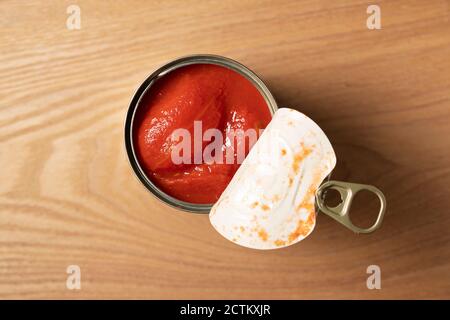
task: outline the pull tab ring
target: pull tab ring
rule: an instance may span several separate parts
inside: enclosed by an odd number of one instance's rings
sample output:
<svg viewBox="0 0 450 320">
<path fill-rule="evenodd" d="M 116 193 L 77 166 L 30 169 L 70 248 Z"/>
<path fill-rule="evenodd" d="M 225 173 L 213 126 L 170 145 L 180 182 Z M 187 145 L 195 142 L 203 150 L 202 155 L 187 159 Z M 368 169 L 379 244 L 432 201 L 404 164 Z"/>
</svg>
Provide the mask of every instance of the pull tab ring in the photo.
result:
<svg viewBox="0 0 450 320">
<path fill-rule="evenodd" d="M 322 184 L 317 191 L 316 196 L 316 202 L 320 210 L 337 221 L 356 233 L 370 233 L 376 230 L 381 225 L 386 208 L 386 200 L 384 194 L 376 187 L 369 185 L 359 184 L 332 180 Z M 380 201 L 380 207 L 377 218 L 374 224 L 368 228 L 361 228 L 354 225 L 350 220 L 349 213 L 352 201 L 357 193 L 362 190 L 366 190 L 376 194 Z M 341 197 L 342 202 L 335 207 L 330 207 L 325 204 L 325 194 L 328 189 L 333 189 L 339 192 Z"/>
</svg>

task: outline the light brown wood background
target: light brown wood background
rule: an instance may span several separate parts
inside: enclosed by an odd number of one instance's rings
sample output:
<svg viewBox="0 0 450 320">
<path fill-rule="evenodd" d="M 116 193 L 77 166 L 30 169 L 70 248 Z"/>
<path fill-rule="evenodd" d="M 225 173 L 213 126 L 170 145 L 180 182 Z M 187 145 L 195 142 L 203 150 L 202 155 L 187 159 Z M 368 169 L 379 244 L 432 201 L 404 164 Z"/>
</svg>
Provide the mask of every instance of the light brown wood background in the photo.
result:
<svg viewBox="0 0 450 320">
<path fill-rule="evenodd" d="M 450 298 L 450 18 L 450 1 L 377 1 L 381 8 L 382 30 L 368 30 L 366 25 L 368 1 L 100 1 L 75 0 L 71 1 L 0 1 L 0 298 L 421 298 Z M 338 158 L 338 166 L 333 178 L 376 185 L 386 193 L 388 208 L 383 227 L 373 235 L 355 235 L 324 215 L 319 215 L 316 230 L 306 241 L 286 249 L 260 252 L 239 247 L 223 239 L 210 225 L 207 216 L 178 212 L 156 201 L 137 180 L 128 164 L 123 141 L 123 123 L 130 98 L 141 81 L 158 66 L 174 58 L 192 53 L 211 53 L 231 57 L 247 65 L 265 79 L 281 106 L 296 107 L 319 123 L 334 145 Z M 82 288 L 79 292 L 66 290 L 66 267 L 73 264 L 81 266 Z M 75 3 L 81 7 L 81 30 L 66 29 L 67 5 Z M 373 264 L 381 266 L 382 290 L 368 290 L 366 268 Z M 355 209 L 354 216 L 360 223 L 367 223 L 373 204 L 368 198 Z"/>
</svg>

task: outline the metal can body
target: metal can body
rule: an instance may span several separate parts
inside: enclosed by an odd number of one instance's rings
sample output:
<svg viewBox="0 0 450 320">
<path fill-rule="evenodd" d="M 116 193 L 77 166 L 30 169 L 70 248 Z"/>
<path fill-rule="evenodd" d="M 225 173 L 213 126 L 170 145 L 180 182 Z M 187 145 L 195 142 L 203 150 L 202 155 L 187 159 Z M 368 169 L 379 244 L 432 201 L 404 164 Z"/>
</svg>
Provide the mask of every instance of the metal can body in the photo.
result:
<svg viewBox="0 0 450 320">
<path fill-rule="evenodd" d="M 275 100 L 268 88 L 260 78 L 252 71 L 243 65 L 231 59 L 225 57 L 214 55 L 193 55 L 180 58 L 172 61 L 159 68 L 155 71 L 139 86 L 130 103 L 126 117 L 125 126 L 125 145 L 131 167 L 138 178 L 150 192 L 163 202 L 173 207 L 186 211 L 197 213 L 208 213 L 213 204 L 198 204 L 181 201 L 169 195 L 158 188 L 147 176 L 140 165 L 134 148 L 133 139 L 133 126 L 136 113 L 140 105 L 141 100 L 152 85 L 160 78 L 174 70 L 188 65 L 197 64 L 214 64 L 228 68 L 242 75 L 252 83 L 256 87 L 263 97 L 272 115 L 273 115 L 278 108 Z"/>
</svg>

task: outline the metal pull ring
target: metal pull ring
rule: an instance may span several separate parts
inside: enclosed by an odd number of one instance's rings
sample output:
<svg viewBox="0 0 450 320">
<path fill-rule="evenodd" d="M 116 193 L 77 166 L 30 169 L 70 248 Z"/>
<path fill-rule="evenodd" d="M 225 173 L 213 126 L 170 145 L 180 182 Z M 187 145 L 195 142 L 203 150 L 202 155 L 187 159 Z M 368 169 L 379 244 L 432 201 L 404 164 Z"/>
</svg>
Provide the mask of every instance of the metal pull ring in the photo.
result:
<svg viewBox="0 0 450 320">
<path fill-rule="evenodd" d="M 384 194 L 376 187 L 369 185 L 360 184 L 337 181 L 329 181 L 322 184 L 317 191 L 316 196 L 316 202 L 320 210 L 321 211 L 334 219 L 356 233 L 370 233 L 376 230 L 381 225 L 386 208 L 386 200 Z M 380 201 L 380 207 L 376 221 L 371 227 L 365 229 L 355 226 L 351 221 L 349 214 L 352 201 L 357 193 L 362 190 L 367 190 L 377 195 Z M 325 194 L 328 189 L 333 189 L 339 192 L 342 200 L 340 204 L 335 207 L 328 207 L 325 203 Z"/>
</svg>

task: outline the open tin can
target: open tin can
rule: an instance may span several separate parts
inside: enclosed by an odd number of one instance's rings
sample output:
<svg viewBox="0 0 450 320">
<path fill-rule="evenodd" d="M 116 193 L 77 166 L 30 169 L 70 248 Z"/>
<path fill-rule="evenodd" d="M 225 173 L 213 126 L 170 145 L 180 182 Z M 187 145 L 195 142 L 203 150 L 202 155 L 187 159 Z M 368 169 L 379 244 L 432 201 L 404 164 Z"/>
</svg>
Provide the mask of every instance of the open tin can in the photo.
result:
<svg viewBox="0 0 450 320">
<path fill-rule="evenodd" d="M 137 111 L 145 94 L 155 83 L 159 79 L 176 69 L 194 64 L 213 64 L 228 68 L 242 75 L 256 87 L 264 99 L 271 114 L 273 115 L 277 109 L 277 105 L 274 98 L 265 84 L 255 73 L 243 65 L 231 59 L 225 57 L 213 55 L 193 55 L 176 59 L 162 66 L 149 75 L 136 91 L 132 99 L 126 116 L 125 127 L 125 143 L 126 149 L 130 163 L 136 175 L 139 179 L 150 192 L 165 203 L 175 208 L 194 213 L 208 213 L 213 204 L 199 204 L 182 201 L 171 196 L 163 191 L 147 177 L 139 162 L 133 142 L 133 127 Z"/>
<path fill-rule="evenodd" d="M 139 162 L 133 141 L 133 131 L 136 114 L 146 93 L 156 82 L 159 79 L 176 69 L 193 64 L 213 64 L 228 68 L 238 73 L 243 76 L 252 83 L 264 99 L 272 116 L 278 109 L 277 103 L 269 90 L 262 80 L 252 71 L 243 65 L 231 59 L 225 57 L 214 55 L 193 55 L 180 58 L 172 61 L 164 65 L 149 75 L 139 87 L 133 96 L 128 109 L 125 124 L 125 144 L 130 164 L 135 174 L 147 189 L 155 196 L 169 206 L 185 211 L 196 213 L 208 213 L 214 204 L 199 204 L 182 201 L 171 196 L 159 188 L 145 173 Z M 379 227 L 382 221 L 386 206 L 386 202 L 383 193 L 374 186 L 335 181 L 331 181 L 329 175 L 317 190 L 316 197 L 316 212 L 321 211 L 355 232 L 360 233 L 368 233 L 373 231 Z M 365 190 L 375 193 L 378 197 L 381 203 L 379 212 L 376 221 L 371 227 L 365 229 L 354 226 L 349 217 L 349 212 L 352 200 L 357 192 Z M 325 204 L 325 194 L 328 189 L 335 189 L 340 193 L 341 199 L 341 203 L 335 207 L 331 208 Z"/>
</svg>

